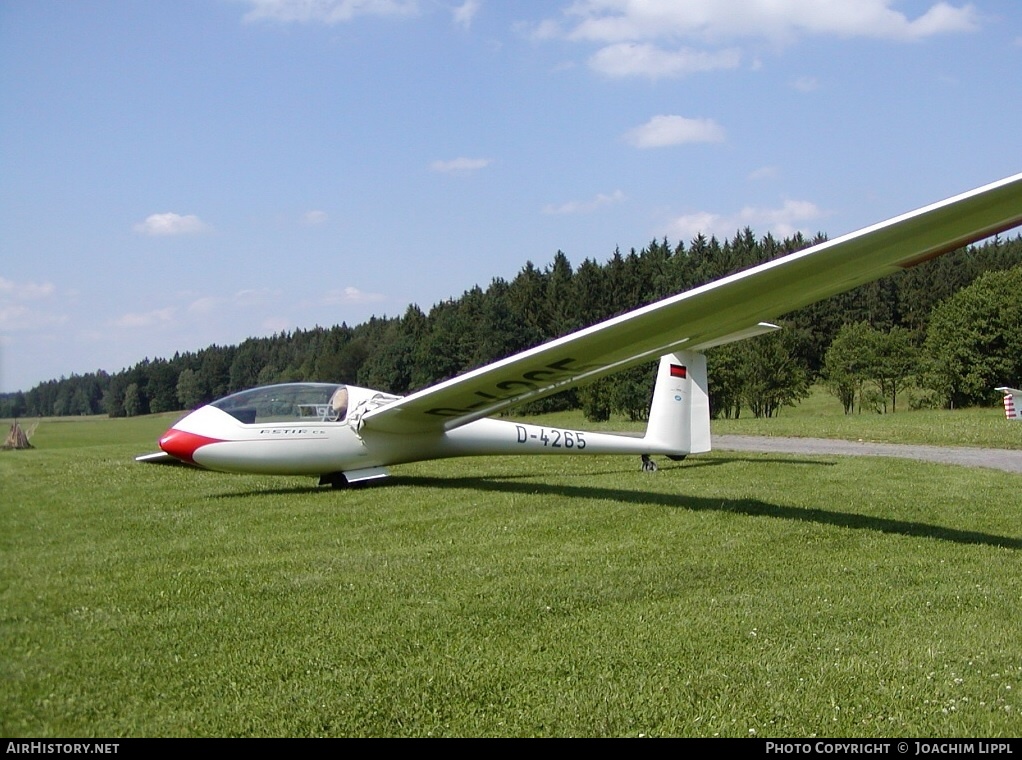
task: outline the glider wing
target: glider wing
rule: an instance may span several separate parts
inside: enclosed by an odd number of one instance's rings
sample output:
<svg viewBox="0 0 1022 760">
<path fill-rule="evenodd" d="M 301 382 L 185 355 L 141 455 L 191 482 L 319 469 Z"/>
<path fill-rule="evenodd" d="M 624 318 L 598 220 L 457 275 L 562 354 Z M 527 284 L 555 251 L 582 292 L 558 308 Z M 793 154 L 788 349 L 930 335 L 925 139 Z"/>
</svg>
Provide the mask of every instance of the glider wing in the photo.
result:
<svg viewBox="0 0 1022 760">
<path fill-rule="evenodd" d="M 767 320 L 1022 224 L 1022 173 L 766 263 L 632 311 L 448 380 L 366 413 L 360 423 L 368 430 L 396 433 L 414 433 L 450 429 L 493 414 L 515 404 L 539 398 L 677 350 L 699 350 L 775 329 Z"/>
</svg>

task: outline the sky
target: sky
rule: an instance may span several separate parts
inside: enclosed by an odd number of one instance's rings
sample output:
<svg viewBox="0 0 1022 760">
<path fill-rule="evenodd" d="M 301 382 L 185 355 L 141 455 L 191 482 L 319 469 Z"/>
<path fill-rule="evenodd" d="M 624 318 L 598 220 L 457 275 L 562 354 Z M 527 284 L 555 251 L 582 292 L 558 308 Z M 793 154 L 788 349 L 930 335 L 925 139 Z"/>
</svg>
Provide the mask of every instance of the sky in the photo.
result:
<svg viewBox="0 0 1022 760">
<path fill-rule="evenodd" d="M 543 0 L 0 0 L 0 392 L 25 391 L 44 381 L 101 370 L 116 373 L 141 361 L 288 331 L 402 315 L 413 302 L 423 309 L 499 278 L 511 280 L 529 260 L 542 269 L 562 250 L 574 266 L 662 240 L 687 243 L 699 232 L 724 239 L 749 226 L 757 236 L 826 233 L 831 238 L 1022 171 L 1022 4 L 1014 0 L 788 0 Z"/>
</svg>

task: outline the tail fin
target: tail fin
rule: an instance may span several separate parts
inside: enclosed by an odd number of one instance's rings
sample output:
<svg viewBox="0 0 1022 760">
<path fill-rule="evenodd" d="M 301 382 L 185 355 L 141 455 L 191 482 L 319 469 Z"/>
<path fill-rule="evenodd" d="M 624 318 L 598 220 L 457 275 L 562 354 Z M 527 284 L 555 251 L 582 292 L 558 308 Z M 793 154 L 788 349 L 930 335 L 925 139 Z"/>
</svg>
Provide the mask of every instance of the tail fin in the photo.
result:
<svg viewBox="0 0 1022 760">
<path fill-rule="evenodd" d="M 679 458 L 691 453 L 707 452 L 711 450 L 709 401 L 707 383 L 706 358 L 704 354 L 692 351 L 683 351 L 661 357 L 655 384 L 647 428 L 644 440 L 649 446 L 649 453 L 657 453 Z"/>
<path fill-rule="evenodd" d="M 661 453 L 673 458 L 682 458 L 690 453 L 701 453 L 711 451 L 710 416 L 706 361 L 703 350 L 778 330 L 779 326 L 769 323 L 761 322 L 712 341 L 694 344 L 690 349 L 661 357 L 644 441 L 648 447 L 648 453 Z"/>
<path fill-rule="evenodd" d="M 1003 401 L 1006 418 L 1010 420 L 1018 419 L 1022 419 L 1022 390 L 1006 387 L 999 387 L 995 389 L 1004 393 Z"/>
</svg>

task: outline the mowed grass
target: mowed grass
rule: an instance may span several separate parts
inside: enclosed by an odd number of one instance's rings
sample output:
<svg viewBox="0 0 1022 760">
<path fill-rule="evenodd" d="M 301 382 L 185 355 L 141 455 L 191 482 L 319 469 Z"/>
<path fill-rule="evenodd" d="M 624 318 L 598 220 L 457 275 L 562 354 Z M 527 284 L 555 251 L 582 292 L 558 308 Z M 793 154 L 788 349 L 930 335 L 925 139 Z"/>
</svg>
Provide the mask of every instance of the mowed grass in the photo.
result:
<svg viewBox="0 0 1022 760">
<path fill-rule="evenodd" d="M 238 476 L 134 463 L 173 418 L 42 422 L 33 439 L 35 450 L 0 453 L 0 736 L 856 736 L 999 737 L 1019 735 L 1022 662 L 1019 610 L 1022 603 L 1022 475 L 893 459 L 709 453 L 644 474 L 630 457 L 490 457 L 399 466 L 385 485 L 342 491 L 315 488 L 313 479 Z"/>
<path fill-rule="evenodd" d="M 755 419 L 750 415 L 734 420 L 718 420 L 713 423 L 714 433 L 721 434 L 775 435 L 831 438 L 879 442 L 1022 449 L 1022 423 L 1008 423 L 1002 407 L 947 410 L 927 409 L 909 411 L 908 398 L 900 400 L 897 413 L 878 414 L 870 410 L 845 415 L 837 399 L 820 386 L 814 386 L 810 395 L 795 408 L 784 407 L 774 419 Z"/>
</svg>

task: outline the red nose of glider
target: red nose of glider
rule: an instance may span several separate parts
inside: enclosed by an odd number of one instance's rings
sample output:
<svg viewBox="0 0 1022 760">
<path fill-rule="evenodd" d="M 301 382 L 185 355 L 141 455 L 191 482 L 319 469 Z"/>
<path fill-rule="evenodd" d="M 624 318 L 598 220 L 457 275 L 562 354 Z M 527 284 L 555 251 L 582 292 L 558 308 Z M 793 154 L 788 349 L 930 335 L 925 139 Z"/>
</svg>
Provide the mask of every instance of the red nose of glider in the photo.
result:
<svg viewBox="0 0 1022 760">
<path fill-rule="evenodd" d="M 192 464 L 196 464 L 194 457 L 196 450 L 205 445 L 221 442 L 220 440 L 199 435 L 172 428 L 165 433 L 159 440 L 159 446 L 163 451 L 180 460 Z"/>
</svg>

